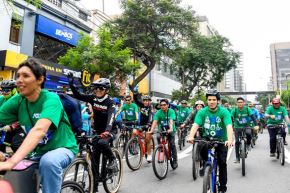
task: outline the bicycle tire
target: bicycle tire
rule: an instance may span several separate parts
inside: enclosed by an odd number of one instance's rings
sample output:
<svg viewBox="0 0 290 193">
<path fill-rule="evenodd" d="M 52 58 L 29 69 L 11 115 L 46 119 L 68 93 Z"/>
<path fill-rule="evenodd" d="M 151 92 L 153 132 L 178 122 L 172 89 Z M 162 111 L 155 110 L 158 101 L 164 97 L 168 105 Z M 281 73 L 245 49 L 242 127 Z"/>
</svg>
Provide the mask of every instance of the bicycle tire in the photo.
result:
<svg viewBox="0 0 290 193">
<path fill-rule="evenodd" d="M 118 137 L 116 141 L 115 148 L 121 153 L 121 157 L 123 158 L 125 150 L 126 144 L 125 134 L 123 133 L 121 133 Z"/>
<path fill-rule="evenodd" d="M 132 171 L 136 171 L 137 170 L 141 167 L 142 163 L 143 153 L 142 155 L 142 150 L 137 137 L 134 137 L 129 140 L 126 146 L 125 153 L 126 162 L 128 166 Z M 136 158 L 136 163 L 133 162 L 134 158 Z"/>
<path fill-rule="evenodd" d="M 88 163 L 85 158 L 76 158 L 64 171 L 63 177 L 64 175 L 64 181 L 72 181 L 76 182 L 83 188 L 85 192 L 92 193 L 93 193 L 94 185 L 94 183 L 93 172 L 91 167 Z M 70 176 L 69 176 L 71 172 L 74 174 L 70 175 L 73 177 L 71 179 Z M 83 167 L 83 171 L 79 168 L 82 166 Z M 88 178 L 88 180 L 85 180 L 87 174 Z M 86 170 L 86 174 L 85 172 Z"/>
<path fill-rule="evenodd" d="M 192 155 L 192 172 L 193 180 L 196 180 L 197 179 L 199 175 L 200 165 L 200 161 L 198 149 L 198 142 L 197 142 L 193 144 Z"/>
<path fill-rule="evenodd" d="M 167 151 L 166 148 L 161 145 L 158 146 L 158 147 L 154 149 L 154 152 L 152 158 L 152 164 L 153 170 L 155 175 L 158 179 L 163 180 L 166 176 L 168 172 L 168 160 L 166 152 Z M 159 171 L 158 169 L 161 164 L 164 166 L 164 171 L 159 173 Z"/>
<path fill-rule="evenodd" d="M 61 187 L 61 193 L 85 193 L 84 189 L 76 182 L 74 181 L 67 181 L 63 182 L 63 183 Z"/>
<path fill-rule="evenodd" d="M 280 158 L 280 162 L 283 167 L 285 163 L 285 153 L 284 144 L 282 140 L 280 142 L 280 155 L 281 153 Z"/>
<path fill-rule="evenodd" d="M 282 140 L 278 139 L 276 142 L 276 159 L 279 159 L 280 157 L 280 141 Z"/>
<path fill-rule="evenodd" d="M 123 176 L 123 165 L 122 158 L 119 151 L 118 150 L 113 148 L 112 151 L 116 158 L 118 166 L 118 171 L 113 174 L 110 178 L 107 178 L 104 182 L 103 180 L 103 185 L 106 192 L 107 193 L 114 193 L 118 192 L 119 188 L 120 188 Z M 113 185 L 113 186 L 110 185 L 114 184 Z"/>
<path fill-rule="evenodd" d="M 185 143 L 187 134 L 187 128 L 184 128 L 183 139 L 182 141 L 183 145 L 182 143 L 183 147 L 185 147 Z"/>
<path fill-rule="evenodd" d="M 245 169 L 246 171 L 245 165 L 246 151 L 246 145 L 244 140 L 241 140 L 240 149 L 241 147 L 240 155 L 242 167 L 242 176 L 245 176 Z"/>
<path fill-rule="evenodd" d="M 179 130 L 178 135 L 178 145 L 181 152 L 182 149 L 182 130 Z"/>
<path fill-rule="evenodd" d="M 212 188 L 212 175 L 211 177 L 212 172 L 212 168 L 209 164 L 208 166 L 206 166 L 203 179 L 203 193 L 213 193 Z"/>
</svg>

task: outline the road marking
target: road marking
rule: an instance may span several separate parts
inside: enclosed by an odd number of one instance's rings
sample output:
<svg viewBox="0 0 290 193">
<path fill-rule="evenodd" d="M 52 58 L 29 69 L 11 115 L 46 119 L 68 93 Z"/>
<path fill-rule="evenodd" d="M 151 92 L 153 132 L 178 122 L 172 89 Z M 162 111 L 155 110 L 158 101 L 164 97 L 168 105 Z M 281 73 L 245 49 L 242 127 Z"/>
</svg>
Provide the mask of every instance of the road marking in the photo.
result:
<svg viewBox="0 0 290 193">
<path fill-rule="evenodd" d="M 284 147 L 285 151 L 284 150 L 285 154 L 285 161 L 289 163 L 290 165 L 290 152 L 285 148 Z"/>
<path fill-rule="evenodd" d="M 229 148 L 227 156 L 227 163 L 229 159 L 234 148 L 233 146 Z"/>
<path fill-rule="evenodd" d="M 184 158 L 190 155 L 190 153 L 192 150 L 193 145 L 191 145 L 188 147 L 183 151 L 177 154 L 179 155 L 177 156 L 179 160 Z"/>
</svg>

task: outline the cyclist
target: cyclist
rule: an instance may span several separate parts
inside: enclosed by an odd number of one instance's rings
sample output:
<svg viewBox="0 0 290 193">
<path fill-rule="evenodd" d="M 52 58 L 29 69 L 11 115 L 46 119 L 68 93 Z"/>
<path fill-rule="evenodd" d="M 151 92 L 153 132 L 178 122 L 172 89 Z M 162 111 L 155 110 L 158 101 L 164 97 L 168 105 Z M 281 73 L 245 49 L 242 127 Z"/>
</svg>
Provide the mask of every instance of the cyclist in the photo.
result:
<svg viewBox="0 0 290 193">
<path fill-rule="evenodd" d="M 148 131 L 152 122 L 152 114 L 153 116 L 151 102 L 151 97 L 148 95 L 143 96 L 141 101 L 141 95 L 137 93 L 139 92 L 134 92 L 133 98 L 135 103 L 137 104 L 140 109 L 140 117 L 139 122 L 140 120 L 140 126 L 146 126 L 145 131 Z M 147 161 L 150 162 L 151 162 L 152 158 L 151 153 L 151 135 L 146 135 L 147 153 Z M 133 131 L 133 135 L 135 132 L 137 131 Z"/>
<path fill-rule="evenodd" d="M 265 117 L 268 118 L 267 121 L 267 126 L 269 126 L 279 124 L 283 124 L 285 119 L 289 127 L 290 122 L 286 108 L 280 105 L 280 100 L 279 98 L 276 98 L 272 99 L 272 106 L 269 106 L 266 111 L 265 113 Z M 276 140 L 277 130 L 274 128 L 268 128 L 268 130 L 270 138 L 270 157 L 275 157 L 276 147 Z M 282 130 L 282 135 L 284 143 L 284 145 L 288 145 L 286 141 L 286 135 L 285 126 Z"/>
<path fill-rule="evenodd" d="M 132 103 L 132 97 L 129 95 L 128 94 L 125 98 L 126 102 L 117 113 L 115 117 L 116 117 L 122 112 L 124 112 L 124 115 L 125 125 L 128 126 L 136 125 L 138 121 L 138 106 L 134 103 Z"/>
<path fill-rule="evenodd" d="M 177 156 L 177 152 L 175 142 L 175 136 L 176 130 L 175 123 L 176 117 L 175 113 L 173 109 L 169 108 L 169 101 L 166 99 L 161 99 L 160 101 L 160 105 L 161 109 L 157 111 L 154 117 L 154 119 L 149 133 L 153 134 L 154 129 L 158 126 L 158 130 L 163 130 L 163 129 L 167 130 L 168 134 L 168 141 L 170 146 L 172 158 L 173 158 L 173 169 L 176 169 L 178 166 Z M 158 144 L 161 136 L 159 134 L 157 137 Z"/>
<path fill-rule="evenodd" d="M 200 100 L 197 100 L 195 103 L 194 108 L 186 119 L 181 126 L 183 128 L 187 125 L 194 122 L 195 117 L 197 113 L 200 109 L 204 108 L 205 106 L 204 102 Z"/>
<path fill-rule="evenodd" d="M 115 126 L 117 126 L 119 130 L 122 130 L 123 129 L 123 125 L 122 121 L 123 113 L 120 113 L 119 115 L 115 117 L 114 127 Z M 116 107 L 115 112 L 116 115 L 117 113 L 121 107 L 121 102 L 119 98 L 115 97 L 113 99 L 115 103 Z"/>
<path fill-rule="evenodd" d="M 97 154 L 98 149 L 102 149 L 104 154 L 108 157 L 109 161 L 107 167 L 112 170 L 117 169 L 117 164 L 116 159 L 111 149 L 110 144 L 114 139 L 116 131 L 112 130 L 112 126 L 114 121 L 115 105 L 113 100 L 108 94 L 109 90 L 111 86 L 110 80 L 106 78 L 100 78 L 93 82 L 92 85 L 94 89 L 94 94 L 83 94 L 78 91 L 76 87 L 73 83 L 74 79 L 72 74 L 69 74 L 68 78 L 69 80 L 69 84 L 75 98 L 91 104 L 93 108 L 94 131 L 99 135 L 101 135 L 101 139 L 97 140 L 98 141 L 93 141 L 95 150 Z"/>
<path fill-rule="evenodd" d="M 223 106 L 225 107 L 223 108 L 226 108 L 231 114 L 231 110 L 232 111 L 230 106 L 228 102 L 225 102 Z"/>
<path fill-rule="evenodd" d="M 17 78 L 16 82 L 19 94 L 8 100 L 0 109 L 0 123 L 9 124 L 18 121 L 28 134 L 19 148 L 10 159 L 8 159 L 4 162 L 0 162 L 0 171 L 5 171 L 10 170 L 14 167 L 29 154 L 29 156 L 39 160 L 39 170 L 43 193 L 53 193 L 60 192 L 61 188 L 63 171 L 70 163 L 78 152 L 78 148 L 76 142 L 69 120 L 58 95 L 43 89 L 46 76 L 46 71 L 44 67 L 34 59 L 28 59 L 20 64 L 17 71 Z"/>
<path fill-rule="evenodd" d="M 5 133 L 5 140 L 4 142 L 10 143 L 13 151 L 14 152 L 16 151 L 23 141 L 26 135 L 24 131 L 19 125 L 16 121 L 14 124 L 9 125 L 5 126 L 5 129 L 11 131 Z M 13 80 L 5 80 L 1 82 L 1 88 L 2 96 L 0 96 L 0 107 L 11 98 L 17 94 L 16 81 L 12 79 Z M 4 152 L 5 154 L 6 150 L 6 145 L 2 144 L 1 146 L 0 144 L 0 151 Z M 10 127 L 13 127 L 13 129 L 10 129 Z"/>
<path fill-rule="evenodd" d="M 228 110 L 217 104 L 220 99 L 220 93 L 216 90 L 211 89 L 207 91 L 206 96 L 208 106 L 200 110 L 197 114 L 188 139 L 189 143 L 194 143 L 194 137 L 199 127 L 203 127 L 203 138 L 216 138 L 220 140 L 225 142 L 225 146 L 220 144 L 218 146 L 216 149 L 217 153 L 217 160 L 219 168 L 219 193 L 224 193 L 227 189 L 227 155 L 228 149 L 226 146 L 233 146 L 233 140 L 232 138 L 233 132 L 231 116 Z M 206 145 L 201 144 L 200 151 L 201 156 L 205 163 L 208 158 L 208 149 Z M 205 168 L 203 166 L 203 171 Z"/>
<path fill-rule="evenodd" d="M 235 146 L 236 158 L 234 162 L 235 163 L 239 163 L 240 161 L 239 148 L 240 144 L 239 137 L 242 133 L 241 134 L 242 130 L 241 129 L 245 127 L 251 127 L 251 122 L 252 120 L 255 124 L 255 130 L 259 129 L 258 128 L 257 124 L 256 119 L 252 111 L 249 107 L 245 106 L 245 101 L 242 97 L 238 97 L 236 100 L 237 107 L 232 109 L 231 115 L 232 115 L 233 120 L 234 124 L 235 142 Z M 247 148 L 249 149 L 251 143 L 252 135 L 252 131 L 251 129 L 247 129 L 245 132 L 247 137 Z"/>
</svg>

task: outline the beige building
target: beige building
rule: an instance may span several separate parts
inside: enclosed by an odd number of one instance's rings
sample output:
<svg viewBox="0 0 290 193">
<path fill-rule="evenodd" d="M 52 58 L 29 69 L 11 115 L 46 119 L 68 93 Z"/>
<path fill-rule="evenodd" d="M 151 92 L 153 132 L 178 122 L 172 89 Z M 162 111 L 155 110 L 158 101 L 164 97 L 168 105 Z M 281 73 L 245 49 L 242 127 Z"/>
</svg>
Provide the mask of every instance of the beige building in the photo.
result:
<svg viewBox="0 0 290 193">
<path fill-rule="evenodd" d="M 270 45 L 271 63 L 272 78 L 271 82 L 273 83 L 272 87 L 274 91 L 279 90 L 286 90 L 287 86 L 286 82 L 290 80 L 290 42 L 283 42 L 281 43 L 274 43 Z"/>
</svg>

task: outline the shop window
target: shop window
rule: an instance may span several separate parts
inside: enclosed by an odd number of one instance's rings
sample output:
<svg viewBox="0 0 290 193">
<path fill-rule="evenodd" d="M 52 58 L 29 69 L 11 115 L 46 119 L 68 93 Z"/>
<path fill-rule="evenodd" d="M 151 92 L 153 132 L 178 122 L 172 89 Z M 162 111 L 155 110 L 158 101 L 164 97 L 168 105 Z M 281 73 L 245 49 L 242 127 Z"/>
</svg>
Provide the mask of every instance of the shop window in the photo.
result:
<svg viewBox="0 0 290 193">
<path fill-rule="evenodd" d="M 13 18 L 11 22 L 10 34 L 9 41 L 14 43 L 19 44 L 20 37 L 20 33 L 22 22 L 23 21 L 19 20 Z"/>
</svg>

